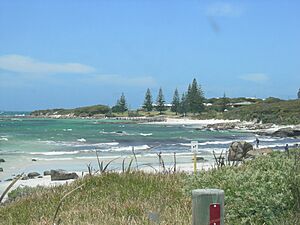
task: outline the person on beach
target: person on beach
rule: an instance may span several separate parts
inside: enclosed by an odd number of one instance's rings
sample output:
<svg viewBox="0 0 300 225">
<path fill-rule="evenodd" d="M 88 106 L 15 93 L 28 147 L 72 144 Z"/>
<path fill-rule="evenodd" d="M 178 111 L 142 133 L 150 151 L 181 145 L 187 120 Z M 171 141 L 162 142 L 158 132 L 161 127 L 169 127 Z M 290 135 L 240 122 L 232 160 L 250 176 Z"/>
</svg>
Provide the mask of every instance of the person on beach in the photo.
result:
<svg viewBox="0 0 300 225">
<path fill-rule="evenodd" d="M 259 140 L 260 139 L 256 138 L 256 148 L 259 148 Z"/>
<path fill-rule="evenodd" d="M 286 144 L 284 149 L 285 149 L 286 154 L 287 152 L 288 158 L 289 156 L 289 148 L 288 144 Z"/>
</svg>

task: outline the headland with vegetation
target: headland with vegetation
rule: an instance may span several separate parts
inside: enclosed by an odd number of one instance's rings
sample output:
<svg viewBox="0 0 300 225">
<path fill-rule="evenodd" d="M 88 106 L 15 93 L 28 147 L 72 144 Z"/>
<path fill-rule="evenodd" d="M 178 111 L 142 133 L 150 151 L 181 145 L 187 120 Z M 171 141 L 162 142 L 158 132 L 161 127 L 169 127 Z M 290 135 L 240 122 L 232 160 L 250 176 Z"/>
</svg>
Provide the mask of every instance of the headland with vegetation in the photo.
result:
<svg viewBox="0 0 300 225">
<path fill-rule="evenodd" d="M 216 98 L 206 98 L 200 84 L 199 86 L 195 78 L 192 83 L 188 86 L 187 91 L 180 95 L 176 87 L 172 100 L 167 104 L 161 87 L 155 102 L 149 88 L 146 91 L 144 101 L 139 108 L 135 109 L 128 108 L 128 103 L 123 92 L 115 105 L 111 107 L 106 105 L 96 105 L 69 109 L 57 108 L 59 109 L 36 110 L 29 114 L 33 117 L 64 118 L 120 118 L 155 117 L 162 116 L 180 118 L 185 117 L 193 119 L 222 119 L 248 121 L 265 124 L 269 123 L 281 125 L 291 125 L 300 124 L 300 99 L 287 100 L 271 97 L 265 99 L 241 97 L 237 98 L 228 98 L 225 93 L 222 97 Z"/>
</svg>

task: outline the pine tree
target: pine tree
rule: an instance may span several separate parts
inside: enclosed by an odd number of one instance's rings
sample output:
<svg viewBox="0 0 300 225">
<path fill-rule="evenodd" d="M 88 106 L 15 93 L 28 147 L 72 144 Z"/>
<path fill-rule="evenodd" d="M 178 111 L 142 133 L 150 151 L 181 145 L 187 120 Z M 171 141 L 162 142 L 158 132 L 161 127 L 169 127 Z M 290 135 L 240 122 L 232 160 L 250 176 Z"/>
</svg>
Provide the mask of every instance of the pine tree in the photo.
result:
<svg viewBox="0 0 300 225">
<path fill-rule="evenodd" d="M 300 99 L 300 89 L 299 87 L 298 95 L 298 99 Z"/>
<path fill-rule="evenodd" d="M 156 110 L 159 111 L 160 114 L 162 114 L 162 112 L 166 110 L 165 105 L 164 94 L 163 96 L 162 88 L 160 88 L 159 91 L 156 103 Z"/>
<path fill-rule="evenodd" d="M 148 112 L 152 111 L 153 107 L 153 104 L 151 92 L 149 88 L 148 88 L 146 92 L 144 101 L 143 108 Z"/>
<path fill-rule="evenodd" d="M 182 115 L 186 115 L 186 114 L 188 111 L 188 107 L 187 94 L 184 94 L 183 92 L 179 106 L 179 113 L 184 114 Z"/>
<path fill-rule="evenodd" d="M 178 114 L 180 105 L 180 101 L 179 94 L 177 89 L 176 87 L 173 97 L 172 105 L 171 107 L 171 111 L 176 113 L 176 115 Z"/>
<path fill-rule="evenodd" d="M 112 111 L 114 112 L 118 112 L 125 113 L 123 112 L 128 111 L 128 109 L 125 96 L 123 92 L 122 94 L 119 100 L 118 100 L 116 105 L 112 107 Z"/>
<path fill-rule="evenodd" d="M 229 102 L 228 98 L 226 96 L 225 91 L 224 93 L 221 104 L 221 111 L 224 112 L 227 107 L 227 106 Z"/>
<path fill-rule="evenodd" d="M 187 92 L 185 95 L 186 105 L 186 109 L 187 111 L 185 112 L 190 112 L 191 110 L 191 105 L 190 107 L 192 100 L 192 95 L 191 84 L 189 84 Z"/>
<path fill-rule="evenodd" d="M 195 78 L 194 77 L 192 84 L 193 85 L 189 85 L 187 97 L 187 99 L 189 107 L 189 111 L 193 113 L 193 114 L 202 112 L 204 109 L 204 103 L 203 105 L 204 95 L 201 86 L 197 84 L 197 82 Z"/>
</svg>

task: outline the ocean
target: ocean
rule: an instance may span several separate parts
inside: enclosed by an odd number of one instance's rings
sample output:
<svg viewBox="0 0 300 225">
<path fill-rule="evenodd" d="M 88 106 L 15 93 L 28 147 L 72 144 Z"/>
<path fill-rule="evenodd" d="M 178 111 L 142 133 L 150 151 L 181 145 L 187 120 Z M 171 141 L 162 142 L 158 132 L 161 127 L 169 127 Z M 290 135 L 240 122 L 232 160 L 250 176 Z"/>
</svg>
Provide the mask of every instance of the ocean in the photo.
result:
<svg viewBox="0 0 300 225">
<path fill-rule="evenodd" d="M 191 163 L 192 154 L 190 145 L 191 141 L 198 141 L 199 145 L 199 150 L 198 154 L 206 160 L 213 161 L 213 150 L 218 154 L 226 151 L 232 141 L 244 140 L 254 144 L 256 135 L 248 132 L 234 131 L 213 131 L 196 129 L 196 125 L 184 125 L 140 124 L 126 123 L 129 121 L 109 120 L 105 119 L 101 120 L 91 119 L 51 119 L 12 118 L 4 116 L 0 118 L 0 158 L 5 159 L 6 163 L 0 163 L 0 167 L 5 171 L 0 173 L 0 180 L 11 178 L 12 175 L 27 172 L 37 171 L 41 173 L 46 170 L 55 169 L 64 169 L 72 171 L 87 171 L 87 165 L 91 165 L 95 169 L 97 169 L 97 160 L 95 150 L 99 153 L 100 160 L 106 161 L 116 158 L 127 158 L 127 163 L 132 156 L 132 147 L 137 155 L 139 165 L 149 164 L 154 165 L 158 164 L 157 155 L 160 151 L 167 165 L 173 165 L 174 153 L 176 153 L 177 163 Z M 261 147 L 270 147 L 281 150 L 287 142 L 291 146 L 296 143 L 300 143 L 300 139 L 264 137 L 259 137 Z M 120 169 L 122 160 L 112 162 L 111 168 L 116 169 Z"/>
</svg>

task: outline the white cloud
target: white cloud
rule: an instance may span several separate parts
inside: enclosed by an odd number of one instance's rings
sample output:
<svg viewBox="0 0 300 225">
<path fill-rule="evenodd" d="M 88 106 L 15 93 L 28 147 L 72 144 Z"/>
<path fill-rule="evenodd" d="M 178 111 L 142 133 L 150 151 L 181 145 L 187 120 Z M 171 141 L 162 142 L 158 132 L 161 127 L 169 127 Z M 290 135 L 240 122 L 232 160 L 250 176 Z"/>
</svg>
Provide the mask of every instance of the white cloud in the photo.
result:
<svg viewBox="0 0 300 225">
<path fill-rule="evenodd" d="M 4 56 L 0 56 L 0 69 L 1 69 L 14 72 L 23 73 L 38 73 L 42 74 L 47 73 L 89 73 L 94 71 L 96 70 L 92 67 L 85 65 L 77 63 L 53 63 L 41 62 L 35 59 L 28 57 L 20 55 L 2 55 Z"/>
<path fill-rule="evenodd" d="M 148 87 L 155 86 L 156 84 L 156 82 L 154 78 L 150 76 L 146 76 L 132 77 L 117 75 L 111 74 L 113 75 L 104 75 L 98 74 L 100 75 L 94 75 L 86 79 L 87 82 L 97 83 L 104 84 L 113 85 L 132 86 L 144 86 Z"/>
<path fill-rule="evenodd" d="M 243 80 L 255 82 L 264 82 L 268 80 L 269 80 L 269 79 L 268 75 L 267 75 L 263 73 L 250 73 L 252 74 L 248 74 L 240 76 L 239 78 Z"/>
<path fill-rule="evenodd" d="M 242 13 L 242 8 L 238 5 L 233 4 L 224 2 L 218 2 L 211 4 L 207 7 L 206 12 L 206 13 L 208 16 L 217 17 L 237 17 L 241 15 Z"/>
</svg>

